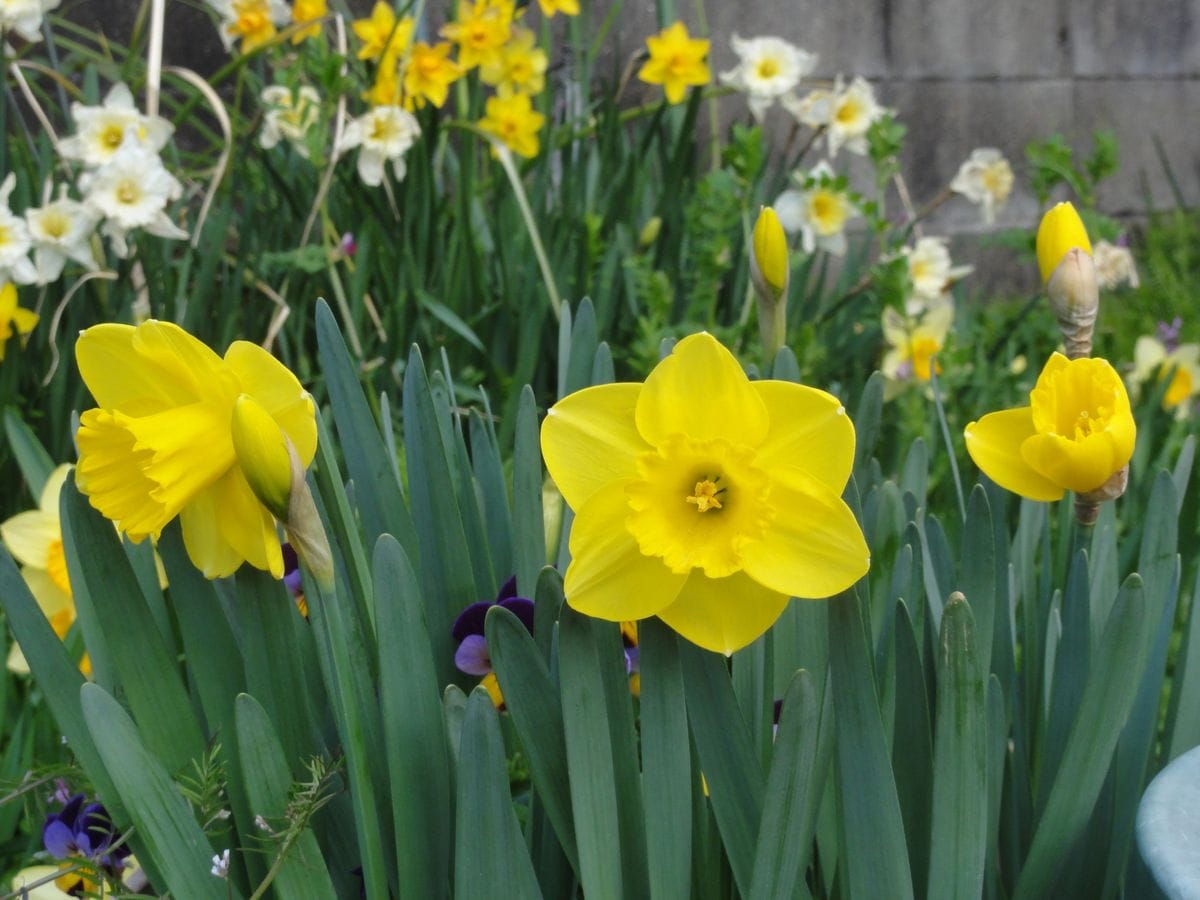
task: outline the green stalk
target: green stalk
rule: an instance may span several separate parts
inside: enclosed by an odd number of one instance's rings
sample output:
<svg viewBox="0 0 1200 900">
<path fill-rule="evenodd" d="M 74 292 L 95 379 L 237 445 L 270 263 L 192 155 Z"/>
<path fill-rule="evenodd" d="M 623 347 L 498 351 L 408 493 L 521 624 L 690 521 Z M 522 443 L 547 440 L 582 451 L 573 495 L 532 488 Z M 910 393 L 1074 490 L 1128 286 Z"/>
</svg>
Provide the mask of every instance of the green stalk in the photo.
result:
<svg viewBox="0 0 1200 900">
<path fill-rule="evenodd" d="M 498 143 L 493 144 L 498 159 L 513 189 L 516 200 L 526 226 L 549 298 L 552 311 L 557 322 L 561 317 L 561 307 L 562 303 L 547 256 L 522 183 L 508 148 Z"/>
</svg>

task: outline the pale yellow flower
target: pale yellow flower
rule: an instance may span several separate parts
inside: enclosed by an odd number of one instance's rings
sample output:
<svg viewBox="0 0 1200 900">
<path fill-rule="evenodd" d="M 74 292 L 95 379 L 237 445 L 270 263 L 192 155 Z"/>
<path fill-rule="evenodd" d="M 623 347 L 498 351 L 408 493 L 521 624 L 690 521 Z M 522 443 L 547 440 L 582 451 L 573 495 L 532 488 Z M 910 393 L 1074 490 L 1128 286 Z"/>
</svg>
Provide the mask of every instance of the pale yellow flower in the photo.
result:
<svg viewBox="0 0 1200 900">
<path fill-rule="evenodd" d="M 1093 257 L 1098 283 L 1101 288 L 1110 289 L 1126 284 L 1134 288 L 1140 285 L 1136 266 L 1132 253 L 1128 247 L 1116 245 L 1104 240 L 1098 240 L 1093 247 Z"/>
<path fill-rule="evenodd" d="M 1162 398 L 1162 408 L 1174 412 L 1177 418 L 1186 418 L 1191 409 L 1191 401 L 1200 391 L 1200 344 L 1193 343 L 1181 344 L 1170 351 L 1162 341 L 1145 334 L 1137 339 L 1134 350 L 1134 367 L 1129 377 L 1130 387 L 1137 392 L 1143 384 L 1171 379 Z"/>
<path fill-rule="evenodd" d="M 890 399 L 899 394 L 907 384 L 914 382 L 926 383 L 930 381 L 934 373 L 940 374 L 942 369 L 935 357 L 943 349 L 953 321 L 954 309 L 949 296 L 943 295 L 940 300 L 930 303 L 920 316 L 907 317 L 891 306 L 885 307 L 882 322 L 883 335 L 889 346 L 882 360 L 880 370 L 885 379 L 884 399 Z"/>
<path fill-rule="evenodd" d="M 855 78 L 847 87 L 839 75 L 832 90 L 818 89 L 799 99 L 783 98 L 781 102 L 801 123 L 813 128 L 824 128 L 828 143 L 829 157 L 834 158 L 842 147 L 855 154 L 864 155 L 868 149 L 866 136 L 870 126 L 889 111 L 876 101 L 872 86 L 862 77 Z"/>
<path fill-rule="evenodd" d="M 833 172 L 826 162 L 821 162 L 802 180 L 803 188 L 789 189 L 779 196 L 773 205 L 780 222 L 787 233 L 801 233 L 803 250 L 808 254 L 820 249 L 835 255 L 844 255 L 847 247 L 845 228 L 847 221 L 858 212 L 843 190 L 835 186 Z"/>
<path fill-rule="evenodd" d="M 1000 151 L 993 148 L 976 148 L 960 167 L 950 185 L 951 190 L 964 196 L 971 202 L 981 206 L 984 222 L 990 225 L 994 220 L 995 212 L 1006 203 L 1013 187 L 1014 177 L 1010 164 Z"/>
<path fill-rule="evenodd" d="M 777 100 L 791 94 L 803 77 L 811 73 L 816 64 L 817 56 L 801 49 L 778 37 L 762 37 L 743 39 L 735 34 L 732 39 L 732 47 L 738 58 L 738 66 L 720 75 L 720 80 L 747 95 L 747 100 L 754 117 L 761 121 L 767 109 Z"/>
</svg>

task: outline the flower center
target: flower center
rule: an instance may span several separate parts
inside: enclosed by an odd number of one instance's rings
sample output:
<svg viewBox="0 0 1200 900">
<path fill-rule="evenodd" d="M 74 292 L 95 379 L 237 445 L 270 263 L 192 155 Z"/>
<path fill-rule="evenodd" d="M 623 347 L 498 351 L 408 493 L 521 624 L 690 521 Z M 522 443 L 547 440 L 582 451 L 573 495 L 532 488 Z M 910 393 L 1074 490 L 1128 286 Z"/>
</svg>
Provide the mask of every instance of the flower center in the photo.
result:
<svg viewBox="0 0 1200 900">
<path fill-rule="evenodd" d="M 839 125 L 846 126 L 850 126 L 858 122 L 862 115 L 862 107 L 856 100 L 848 98 L 838 105 L 834 118 Z"/>
<path fill-rule="evenodd" d="M 116 151 L 122 144 L 124 137 L 124 129 L 118 124 L 114 123 L 105 127 L 100 137 L 100 142 L 103 147 L 110 151 Z"/>
<path fill-rule="evenodd" d="M 44 232 L 49 238 L 60 239 L 66 235 L 69 229 L 69 221 L 68 217 L 58 211 L 49 211 L 42 217 L 42 227 Z"/>
<path fill-rule="evenodd" d="M 686 497 L 686 503 L 695 504 L 698 512 L 703 513 L 711 509 L 722 510 L 722 504 L 718 496 L 724 489 L 718 487 L 717 483 L 720 479 L 720 475 L 715 475 L 712 480 L 706 479 L 696 482 L 693 494 Z"/>
<path fill-rule="evenodd" d="M 387 141 L 397 136 L 399 130 L 394 123 L 380 115 L 373 118 L 370 140 L 382 142 Z"/>
<path fill-rule="evenodd" d="M 127 205 L 135 205 L 139 200 L 141 195 L 137 184 L 131 179 L 126 178 L 121 180 L 116 187 L 115 192 L 115 196 L 118 202 Z"/>
<path fill-rule="evenodd" d="M 929 381 L 933 370 L 940 374 L 942 370 L 940 364 L 936 364 L 933 359 L 934 355 L 941 349 L 938 341 L 929 337 L 920 337 L 912 339 L 911 350 L 914 374 L 922 381 Z"/>
<path fill-rule="evenodd" d="M 781 68 L 777 59 L 772 58 L 765 58 L 760 60 L 757 66 L 757 76 L 762 79 L 768 79 L 774 77 L 779 74 Z"/>
<path fill-rule="evenodd" d="M 997 200 L 1006 199 L 1011 191 L 1013 183 L 1013 176 L 1010 168 L 1002 162 L 997 162 L 989 165 L 983 170 L 980 177 L 985 190 Z"/>
<path fill-rule="evenodd" d="M 810 218 L 818 233 L 826 236 L 834 234 L 842 230 L 846 216 L 838 197 L 835 193 L 822 189 L 816 191 L 812 194 L 809 202 Z"/>
<path fill-rule="evenodd" d="M 3 225 L 0 225 L 0 247 L 7 245 L 13 242 L 11 230 L 7 227 Z"/>
<path fill-rule="evenodd" d="M 1193 380 L 1188 371 L 1182 366 L 1177 366 L 1171 379 L 1169 386 L 1164 394 L 1162 402 L 1165 409 L 1170 409 L 1185 401 L 1193 392 Z M 1165 370 L 1161 377 L 1165 378 Z"/>
</svg>

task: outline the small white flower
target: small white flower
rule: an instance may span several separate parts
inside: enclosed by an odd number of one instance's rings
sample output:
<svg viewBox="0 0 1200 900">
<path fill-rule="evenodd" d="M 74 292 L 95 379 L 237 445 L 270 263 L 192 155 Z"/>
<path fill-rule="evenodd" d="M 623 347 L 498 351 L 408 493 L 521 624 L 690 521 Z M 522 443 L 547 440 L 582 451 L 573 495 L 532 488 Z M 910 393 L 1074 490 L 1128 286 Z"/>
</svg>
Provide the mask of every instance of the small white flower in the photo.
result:
<svg viewBox="0 0 1200 900">
<path fill-rule="evenodd" d="M 845 193 L 832 184 L 834 173 L 825 161 L 816 166 L 802 182 L 803 188 L 786 190 L 776 199 L 773 208 L 784 230 L 790 233 L 801 233 L 803 252 L 811 253 L 818 248 L 835 255 L 844 255 L 846 248 L 845 224 L 857 211 Z"/>
<path fill-rule="evenodd" d="M 67 199 L 65 184 L 60 191 L 60 198 L 39 208 L 26 209 L 25 217 L 34 246 L 34 263 L 39 284 L 51 283 L 60 276 L 67 260 L 71 258 L 90 272 L 98 268 L 90 243 L 91 236 L 99 218 L 96 211 L 82 203 Z"/>
<path fill-rule="evenodd" d="M 991 148 L 976 148 L 961 166 L 950 184 L 950 190 L 965 196 L 970 202 L 981 205 L 984 222 L 990 225 L 994 220 L 996 211 L 1005 204 L 1012 190 L 1014 178 L 1010 164 L 998 149 Z"/>
<path fill-rule="evenodd" d="M 173 126 L 162 117 L 142 115 L 135 105 L 129 88 L 119 81 L 110 89 L 101 106 L 88 107 L 78 103 L 72 104 L 72 115 L 77 133 L 59 142 L 59 152 L 64 158 L 82 161 L 85 166 L 91 168 L 103 165 L 111 159 L 126 140 L 130 139 L 151 152 L 158 153 L 172 136 Z"/>
<path fill-rule="evenodd" d="M 284 85 L 273 85 L 264 89 L 261 95 L 261 101 L 266 108 L 263 125 L 259 135 L 259 144 L 264 149 L 272 149 L 282 139 L 288 140 L 302 157 L 307 158 L 309 153 L 305 140 L 306 132 L 319 120 L 320 96 L 312 86 L 301 86 L 296 93 Z"/>
<path fill-rule="evenodd" d="M 228 877 L 228 872 L 230 864 L 230 849 L 226 848 L 221 854 L 215 855 L 212 858 L 211 874 L 215 877 L 224 879 Z"/>
<path fill-rule="evenodd" d="M 746 94 L 752 114 L 760 121 L 771 104 L 793 91 L 801 79 L 813 71 L 818 57 L 778 37 L 762 37 L 743 39 L 735 34 L 732 39 L 732 46 L 739 59 L 738 66 L 720 76 L 723 82 Z"/>
<path fill-rule="evenodd" d="M 402 180 L 406 172 L 404 155 L 420 134 L 420 128 L 414 116 L 398 106 L 377 106 L 364 115 L 351 121 L 345 130 L 338 150 L 339 154 L 355 147 L 360 147 L 357 163 L 358 173 L 363 182 L 371 187 L 382 183 L 385 162 L 391 160 L 396 181 Z"/>
<path fill-rule="evenodd" d="M 915 315 L 942 296 L 949 286 L 969 274 L 973 269 L 972 265 L 953 267 L 946 238 L 936 237 L 924 237 L 919 239 L 913 247 L 905 247 L 900 251 L 907 261 L 909 277 L 913 285 L 912 304 L 907 310 L 910 315 Z"/>
<path fill-rule="evenodd" d="M 829 157 L 834 158 L 842 146 L 854 154 L 865 155 L 868 149 L 866 135 L 871 125 L 889 111 L 876 101 L 872 86 L 864 79 L 858 76 L 847 87 L 839 74 L 832 90 L 818 89 L 801 98 L 785 97 L 780 101 L 801 123 L 813 128 L 825 127 L 827 136 Z"/>
<path fill-rule="evenodd" d="M 156 236 L 172 239 L 186 239 L 187 233 L 174 224 L 165 211 L 166 205 L 181 195 L 183 186 L 166 170 L 157 154 L 132 141 L 122 145 L 108 164 L 81 177 L 80 183 L 85 203 L 105 218 L 102 232 L 112 240 L 114 250 L 121 258 L 128 255 L 126 236 L 131 229 L 141 228 Z"/>
<path fill-rule="evenodd" d="M 1134 288 L 1138 287 L 1139 280 L 1135 263 L 1129 247 L 1115 245 L 1107 241 L 1099 240 L 1093 245 L 1093 256 L 1099 287 L 1111 290 L 1125 282 Z"/>
<path fill-rule="evenodd" d="M 9 197 L 16 185 L 16 176 L 11 171 L 0 185 L 0 283 L 11 281 L 20 284 L 28 284 L 37 281 L 37 271 L 27 255 L 32 245 L 30 235 L 25 221 L 12 213 L 9 207 Z"/>
<path fill-rule="evenodd" d="M 61 0 L 0 0 L 0 31 L 14 30 L 24 39 L 32 42 L 41 40 L 41 27 L 44 14 L 58 6 Z"/>
<path fill-rule="evenodd" d="M 888 346 L 880 365 L 880 371 L 885 376 L 884 399 L 890 400 L 899 395 L 908 383 L 928 383 L 934 374 L 940 374 L 941 368 L 936 359 L 946 343 L 954 317 L 954 305 L 949 295 L 942 294 L 917 315 L 903 315 L 896 309 L 890 306 L 884 308 L 882 319 L 882 332 Z"/>
</svg>

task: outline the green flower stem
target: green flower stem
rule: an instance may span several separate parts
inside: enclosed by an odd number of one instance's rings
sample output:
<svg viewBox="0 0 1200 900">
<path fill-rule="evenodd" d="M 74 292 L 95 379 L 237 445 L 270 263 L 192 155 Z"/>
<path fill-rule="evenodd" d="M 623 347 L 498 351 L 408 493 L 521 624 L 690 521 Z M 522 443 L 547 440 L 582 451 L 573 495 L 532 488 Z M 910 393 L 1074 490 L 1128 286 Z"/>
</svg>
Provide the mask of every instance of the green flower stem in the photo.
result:
<svg viewBox="0 0 1200 900">
<path fill-rule="evenodd" d="M 495 154 L 505 172 L 511 185 L 533 246 L 534 251 L 548 294 L 552 310 L 556 321 L 561 320 L 561 307 L 562 303 L 546 253 L 523 186 L 509 150 L 498 142 L 494 142 Z"/>
<path fill-rule="evenodd" d="M 960 474 L 957 463 L 955 448 L 952 442 L 937 380 L 936 363 L 936 354 L 930 358 L 930 383 L 942 436 L 946 447 L 961 517 L 966 522 L 966 507 Z"/>
</svg>

